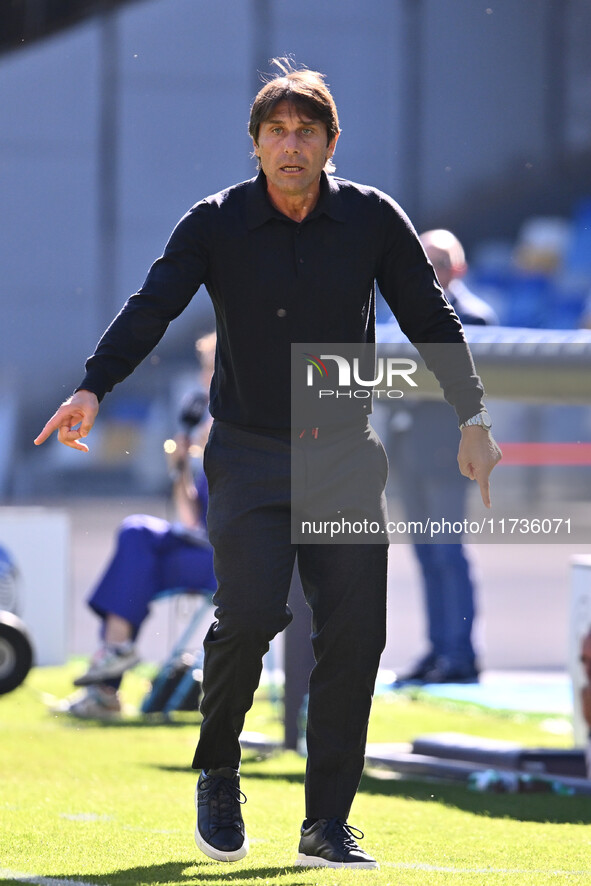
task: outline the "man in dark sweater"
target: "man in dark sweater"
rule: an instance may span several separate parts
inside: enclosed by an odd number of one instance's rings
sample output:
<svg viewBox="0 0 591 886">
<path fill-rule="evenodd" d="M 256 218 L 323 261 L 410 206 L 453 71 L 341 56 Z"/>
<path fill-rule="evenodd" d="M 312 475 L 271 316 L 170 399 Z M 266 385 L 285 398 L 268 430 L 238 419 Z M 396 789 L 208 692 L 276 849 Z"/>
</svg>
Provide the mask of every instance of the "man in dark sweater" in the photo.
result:
<svg viewBox="0 0 591 886">
<path fill-rule="evenodd" d="M 306 809 L 296 864 L 311 866 L 376 868 L 378 863 L 358 846 L 347 820 L 363 768 L 366 736 L 374 684 L 385 639 L 387 544 L 383 541 L 352 544 L 293 544 L 291 533 L 291 441 L 301 440 L 298 458 L 306 459 L 317 442 L 328 453 L 333 442 L 339 448 L 339 468 L 345 476 L 364 464 L 366 488 L 374 490 L 370 510 L 380 511 L 386 475 L 384 451 L 368 423 L 366 400 L 343 429 L 309 427 L 291 435 L 291 345 L 298 342 L 373 343 L 376 281 L 405 334 L 419 346 L 464 427 L 458 457 L 461 472 L 480 483 L 484 505 L 490 506 L 489 473 L 500 458 L 482 402 L 483 391 L 456 315 L 446 299 L 409 220 L 393 200 L 381 192 L 330 175 L 339 129 L 336 107 L 322 75 L 278 62 L 280 73 L 262 87 L 251 108 L 249 128 L 259 166 L 258 176 L 198 202 L 180 221 L 141 289 L 127 301 L 86 363 L 86 374 L 73 396 L 56 411 L 35 442 L 40 444 L 56 429 L 61 443 L 83 451 L 103 396 L 147 356 L 203 283 L 216 312 L 217 350 L 210 404 L 214 422 L 203 460 L 210 493 L 208 519 L 217 581 L 216 620 L 206 636 L 201 731 L 192 766 L 201 770 L 196 791 L 198 846 L 211 858 L 230 862 L 244 857 L 249 847 L 239 806 L 245 799 L 239 788 L 240 733 L 260 677 L 262 658 L 272 638 L 289 624 L 288 593 L 296 555 L 305 595 L 312 610 L 312 639 L 316 664 L 310 676 L 307 740 Z M 453 344 L 453 359 L 444 358 L 441 347 L 429 351 L 430 343 Z"/>
</svg>

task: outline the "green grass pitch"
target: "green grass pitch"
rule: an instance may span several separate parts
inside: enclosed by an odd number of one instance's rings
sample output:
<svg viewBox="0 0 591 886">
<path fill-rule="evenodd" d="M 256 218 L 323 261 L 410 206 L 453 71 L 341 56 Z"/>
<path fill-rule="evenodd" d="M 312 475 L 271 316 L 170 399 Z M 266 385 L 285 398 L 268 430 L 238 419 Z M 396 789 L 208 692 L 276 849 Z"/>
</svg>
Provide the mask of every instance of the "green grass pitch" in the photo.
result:
<svg viewBox="0 0 591 886">
<path fill-rule="evenodd" d="M 346 886 L 352 882 L 391 886 L 563 884 L 591 884 L 591 798 L 574 796 L 471 793 L 463 784 L 405 780 L 370 771 L 365 774 L 349 820 L 365 832 L 363 846 L 381 862 L 379 872 L 293 868 L 303 810 L 304 759 L 285 751 L 260 760 L 252 751 L 244 754 L 241 785 L 249 800 L 243 810 L 251 844 L 249 856 L 234 865 L 211 862 L 198 852 L 193 842 L 195 773 L 189 768 L 198 730 L 198 715 L 176 715 L 174 723 L 150 722 L 133 715 L 116 725 L 72 721 L 49 713 L 47 699 L 68 694 L 80 663 L 73 662 L 61 668 L 34 668 L 23 686 L 0 699 L 0 883 L 28 882 L 48 886 L 69 882 L 109 886 L 194 886 L 278 884 L 282 886 Z M 468 705 L 453 705 L 391 693 L 377 697 L 370 726 L 370 742 L 407 741 L 420 734 L 453 730 L 496 738 L 509 738 L 531 746 L 569 746 L 570 737 L 548 729 L 547 718 L 487 711 Z M 279 715 L 260 693 L 245 728 L 280 738 Z M 125 676 L 124 701 L 134 707 L 146 689 L 146 669 Z"/>
</svg>

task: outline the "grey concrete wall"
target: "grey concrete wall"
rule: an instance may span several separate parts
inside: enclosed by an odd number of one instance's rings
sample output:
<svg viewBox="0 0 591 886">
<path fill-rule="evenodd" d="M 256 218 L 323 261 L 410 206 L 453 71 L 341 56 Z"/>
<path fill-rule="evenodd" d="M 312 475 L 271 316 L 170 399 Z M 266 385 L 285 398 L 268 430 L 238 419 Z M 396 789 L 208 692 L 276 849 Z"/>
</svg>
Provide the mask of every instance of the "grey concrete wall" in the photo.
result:
<svg viewBox="0 0 591 886">
<path fill-rule="evenodd" d="M 477 181 L 495 180 L 516 163 L 540 161 L 547 149 L 544 124 L 548 81 L 548 17 L 555 0 L 496 0 L 488 4 L 472 0 L 302 0 L 295 6 L 273 0 L 145 0 L 116 15 L 118 99 L 116 137 L 110 156 L 116 173 L 114 199 L 101 202 L 99 152 L 103 28 L 98 19 L 0 59 L 0 206 L 3 214 L 0 242 L 0 376 L 15 388 L 23 417 L 44 416 L 79 380 L 82 364 L 114 310 L 140 283 L 179 217 L 196 199 L 255 172 L 246 131 L 249 104 L 256 88 L 256 72 L 272 55 L 293 53 L 298 62 L 325 70 L 339 107 L 343 131 L 336 155 L 338 174 L 384 188 L 399 199 L 417 223 L 430 212 L 442 212 Z M 585 143 L 585 63 L 580 34 L 591 17 L 591 8 L 580 0 L 570 0 L 568 38 L 574 49 L 567 68 L 569 138 Z M 204 299 L 200 294 L 185 316 L 174 323 L 159 350 L 161 363 L 144 369 L 127 385 L 150 384 L 178 354 L 189 354 Z M 111 283 L 101 271 L 100 206 L 118 222 Z"/>
</svg>

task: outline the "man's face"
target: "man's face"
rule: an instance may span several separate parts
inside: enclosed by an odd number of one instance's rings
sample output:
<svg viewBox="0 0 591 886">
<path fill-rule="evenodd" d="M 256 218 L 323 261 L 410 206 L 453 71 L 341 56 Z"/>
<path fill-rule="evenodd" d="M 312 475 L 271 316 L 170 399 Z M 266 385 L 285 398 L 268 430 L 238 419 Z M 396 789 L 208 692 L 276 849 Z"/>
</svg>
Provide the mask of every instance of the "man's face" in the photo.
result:
<svg viewBox="0 0 591 886">
<path fill-rule="evenodd" d="M 270 193 L 276 192 L 284 196 L 296 196 L 306 194 L 317 186 L 320 174 L 326 162 L 333 154 L 338 136 L 329 142 L 325 124 L 317 120 L 309 119 L 289 102 L 285 101 L 277 105 L 268 119 L 261 124 L 258 139 L 254 144 L 255 153 L 267 178 Z"/>
</svg>

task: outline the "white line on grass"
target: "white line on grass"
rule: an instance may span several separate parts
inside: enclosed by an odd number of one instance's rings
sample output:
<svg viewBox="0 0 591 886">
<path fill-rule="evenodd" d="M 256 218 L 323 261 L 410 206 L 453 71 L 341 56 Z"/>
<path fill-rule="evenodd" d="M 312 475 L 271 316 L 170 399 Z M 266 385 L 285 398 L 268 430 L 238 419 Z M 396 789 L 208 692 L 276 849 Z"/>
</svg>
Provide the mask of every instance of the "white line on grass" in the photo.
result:
<svg viewBox="0 0 591 886">
<path fill-rule="evenodd" d="M 12 871 L 8 870 L 0 869 L 0 877 L 5 880 L 11 880 L 15 882 L 24 883 L 35 884 L 35 886 L 96 886 L 96 884 L 70 879 L 66 879 L 38 876 L 31 874 Z"/>
<path fill-rule="evenodd" d="M 439 866 L 422 863 L 389 863 L 380 862 L 381 866 L 402 870 L 420 870 L 432 872 L 440 872 L 458 874 L 540 874 L 544 874 L 550 876 L 578 876 L 591 874 L 591 870 L 557 870 L 535 869 L 473 868 L 465 868 L 446 866 Z"/>
</svg>

